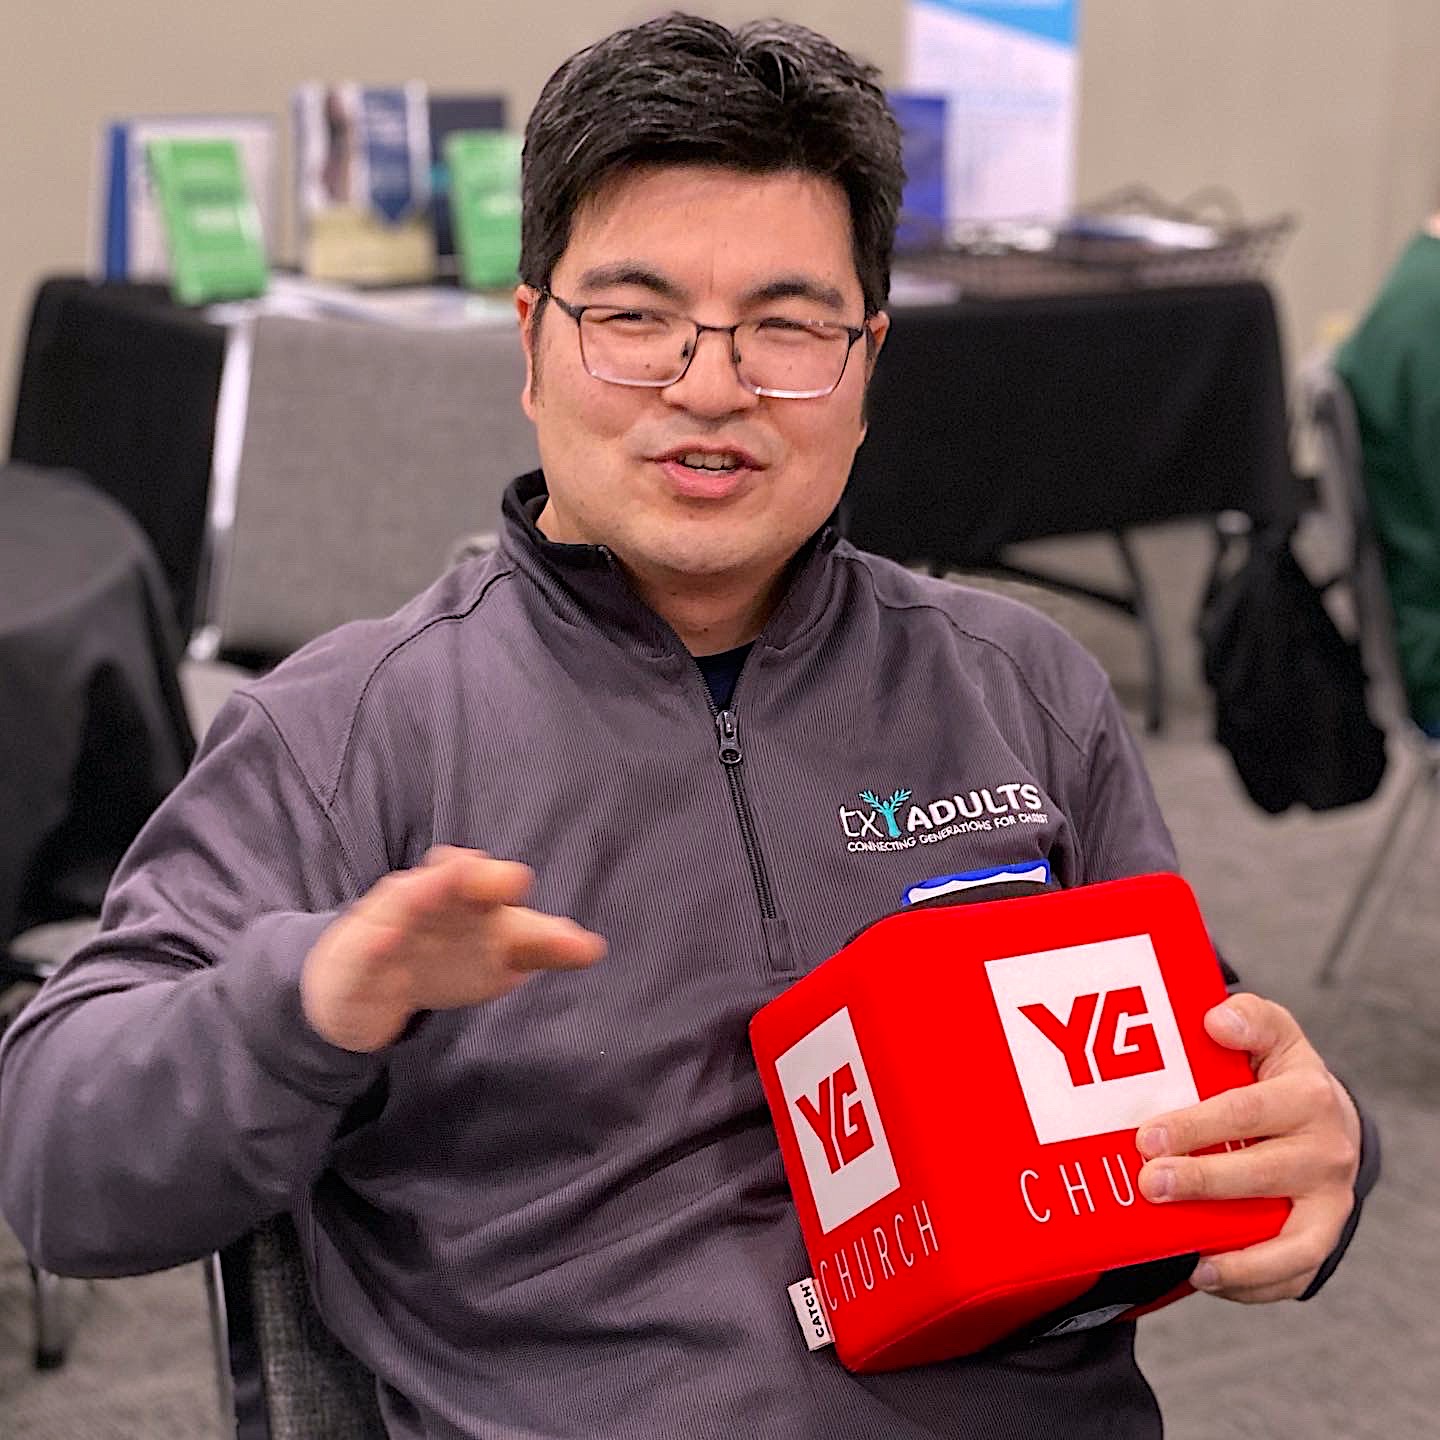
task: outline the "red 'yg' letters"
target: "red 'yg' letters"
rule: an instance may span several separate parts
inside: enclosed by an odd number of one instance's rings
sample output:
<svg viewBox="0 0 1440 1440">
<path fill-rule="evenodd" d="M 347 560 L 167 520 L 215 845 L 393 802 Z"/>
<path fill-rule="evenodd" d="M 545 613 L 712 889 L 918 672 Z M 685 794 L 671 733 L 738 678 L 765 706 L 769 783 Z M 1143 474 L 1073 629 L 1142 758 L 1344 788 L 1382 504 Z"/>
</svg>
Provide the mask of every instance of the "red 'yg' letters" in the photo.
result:
<svg viewBox="0 0 1440 1440">
<path fill-rule="evenodd" d="M 821 1082 L 815 1101 L 802 1094 L 794 1103 L 821 1142 L 830 1172 L 834 1173 L 872 1148 L 874 1142 L 858 1091 L 851 1066 L 848 1062 Z"/>
<path fill-rule="evenodd" d="M 1068 1019 L 1063 1023 L 1041 1003 L 1021 1006 L 1020 1010 L 1062 1053 L 1073 1085 L 1092 1084 L 1096 1078 L 1107 1081 L 1164 1069 L 1164 1063 L 1140 986 L 1132 986 L 1105 993 L 1092 1049 L 1088 1040 L 1100 994 L 1086 994 L 1075 997 Z"/>
<path fill-rule="evenodd" d="M 1089 1084 L 1093 1081 L 1087 1049 L 1090 1028 L 1099 995 L 1079 995 L 1074 1000 L 1068 1021 L 1062 1024 L 1048 1008 L 1041 1004 L 1032 1004 L 1020 1007 L 1020 1011 L 1060 1050 L 1066 1062 L 1072 1084 L 1077 1086 Z"/>
</svg>

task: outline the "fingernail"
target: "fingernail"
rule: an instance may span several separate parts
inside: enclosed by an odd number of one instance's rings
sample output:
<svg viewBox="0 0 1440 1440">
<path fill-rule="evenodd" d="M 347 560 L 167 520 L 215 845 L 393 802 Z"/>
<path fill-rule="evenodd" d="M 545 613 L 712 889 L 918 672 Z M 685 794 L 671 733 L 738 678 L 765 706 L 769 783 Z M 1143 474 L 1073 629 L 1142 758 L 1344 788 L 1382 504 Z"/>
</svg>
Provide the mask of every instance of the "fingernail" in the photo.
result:
<svg viewBox="0 0 1440 1440">
<path fill-rule="evenodd" d="M 1220 1278 L 1216 1266 L 1207 1261 L 1202 1261 L 1196 1268 L 1192 1275 L 1190 1283 L 1197 1289 L 1202 1290 L 1214 1289 L 1218 1284 Z"/>
<path fill-rule="evenodd" d="M 1233 1042 L 1243 1041 L 1248 1033 L 1248 1026 L 1243 1016 L 1232 1007 L 1222 1006 L 1214 1012 L 1214 1029 L 1220 1031 L 1220 1036 Z"/>
<path fill-rule="evenodd" d="M 1162 1126 L 1151 1126 L 1140 1131 L 1137 1137 L 1138 1149 L 1147 1156 L 1156 1156 L 1168 1153 L 1170 1148 L 1168 1131 Z"/>
<path fill-rule="evenodd" d="M 1142 1187 L 1147 1197 L 1152 1200 L 1162 1200 L 1173 1194 L 1175 1187 L 1174 1169 L 1165 1165 L 1148 1170 L 1142 1178 Z"/>
</svg>

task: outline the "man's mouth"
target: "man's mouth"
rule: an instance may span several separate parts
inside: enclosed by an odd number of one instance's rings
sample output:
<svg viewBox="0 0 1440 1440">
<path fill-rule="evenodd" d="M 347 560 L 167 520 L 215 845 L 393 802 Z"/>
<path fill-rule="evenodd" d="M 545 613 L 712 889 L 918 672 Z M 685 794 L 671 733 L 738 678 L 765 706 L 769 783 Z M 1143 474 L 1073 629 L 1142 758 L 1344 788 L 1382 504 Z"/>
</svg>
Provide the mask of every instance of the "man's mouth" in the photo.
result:
<svg viewBox="0 0 1440 1440">
<path fill-rule="evenodd" d="M 723 472 L 738 469 L 745 463 L 741 457 L 732 453 L 717 453 L 693 451 L 674 457 L 680 463 L 690 468 L 698 470 Z"/>
<path fill-rule="evenodd" d="M 693 448 L 682 445 L 656 457 L 673 492 L 686 500 L 701 501 L 728 500 L 746 488 L 750 477 L 763 468 L 749 453 L 737 448 Z"/>
<path fill-rule="evenodd" d="M 707 475 L 726 474 L 739 470 L 760 470 L 766 468 L 755 456 L 741 445 L 716 441 L 681 442 L 653 457 L 662 465 L 671 465 Z"/>
</svg>

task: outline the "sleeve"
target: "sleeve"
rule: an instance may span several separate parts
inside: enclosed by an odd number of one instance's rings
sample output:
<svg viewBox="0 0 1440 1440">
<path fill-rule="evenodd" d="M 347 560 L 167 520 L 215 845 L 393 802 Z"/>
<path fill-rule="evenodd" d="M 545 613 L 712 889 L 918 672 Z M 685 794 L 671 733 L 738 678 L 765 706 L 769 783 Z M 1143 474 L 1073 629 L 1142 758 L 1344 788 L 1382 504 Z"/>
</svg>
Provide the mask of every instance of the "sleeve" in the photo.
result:
<svg viewBox="0 0 1440 1440">
<path fill-rule="evenodd" d="M 1079 855 L 1079 884 L 1085 884 L 1149 873 L 1178 871 L 1173 841 L 1163 818 L 1138 747 L 1108 680 L 1103 685 L 1085 747 L 1082 799 L 1072 815 Z"/>
<path fill-rule="evenodd" d="M 1088 750 L 1087 787 L 1083 814 L 1076 819 L 1082 856 L 1082 884 L 1159 870 L 1178 870 L 1173 844 L 1160 812 L 1137 745 L 1112 690 L 1107 686 L 1101 699 Z M 1339 1264 L 1355 1233 L 1365 1198 L 1379 1176 L 1380 1144 L 1377 1126 L 1356 1099 L 1361 1126 L 1361 1152 L 1352 1210 L 1338 1242 L 1301 1298 L 1306 1301 L 1318 1293 Z M 1220 963 L 1230 991 L 1246 988 L 1223 954 Z"/>
<path fill-rule="evenodd" d="M 1361 1125 L 1360 1158 L 1353 1190 L 1354 1198 L 1351 1211 L 1336 1244 L 1305 1291 L 1298 1297 L 1300 1301 L 1308 1301 L 1318 1293 L 1328 1281 L 1348 1249 L 1358 1226 L 1364 1202 L 1381 1174 L 1381 1147 L 1378 1127 L 1346 1086 L 1355 1104 Z"/>
<path fill-rule="evenodd" d="M 336 826 L 258 701 L 241 694 L 222 709 L 190 774 L 154 814 L 113 877 L 98 938 L 64 965 L 14 1023 L 0 1048 L 0 1206 L 35 1263 L 61 1274 L 106 1276 L 155 1270 L 203 1256 L 285 1207 L 318 1176 L 347 1107 L 380 1079 L 384 1060 L 333 1048 L 310 1029 L 302 1013 L 298 983 L 304 958 L 322 931 L 362 889 Z"/>
</svg>

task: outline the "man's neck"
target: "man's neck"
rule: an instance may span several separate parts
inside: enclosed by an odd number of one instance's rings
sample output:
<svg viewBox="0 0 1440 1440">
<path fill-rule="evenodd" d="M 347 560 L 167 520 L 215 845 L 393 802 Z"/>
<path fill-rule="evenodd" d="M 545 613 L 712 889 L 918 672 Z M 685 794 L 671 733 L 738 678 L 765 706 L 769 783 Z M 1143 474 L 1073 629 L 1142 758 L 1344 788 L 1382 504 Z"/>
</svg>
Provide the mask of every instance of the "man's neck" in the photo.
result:
<svg viewBox="0 0 1440 1440">
<path fill-rule="evenodd" d="M 643 572 L 616 555 L 638 597 L 668 623 L 689 652 L 695 656 L 721 653 L 752 642 L 759 634 L 779 600 L 784 585 L 786 566 L 777 573 L 706 575 L 698 576 L 669 571 Z M 542 536 L 566 544 L 566 533 L 548 500 L 535 522 Z"/>
<path fill-rule="evenodd" d="M 673 581 L 648 581 L 627 568 L 627 573 L 642 599 L 671 626 L 688 651 L 695 656 L 718 654 L 749 643 L 759 635 L 778 601 L 782 577 L 774 576 L 768 585 L 738 585 L 727 577 L 725 583 L 702 587 L 693 577 L 678 577 Z"/>
</svg>

